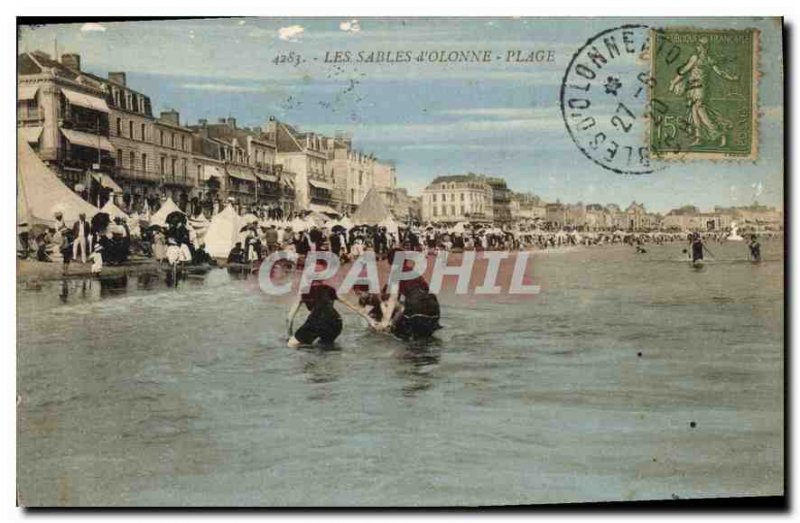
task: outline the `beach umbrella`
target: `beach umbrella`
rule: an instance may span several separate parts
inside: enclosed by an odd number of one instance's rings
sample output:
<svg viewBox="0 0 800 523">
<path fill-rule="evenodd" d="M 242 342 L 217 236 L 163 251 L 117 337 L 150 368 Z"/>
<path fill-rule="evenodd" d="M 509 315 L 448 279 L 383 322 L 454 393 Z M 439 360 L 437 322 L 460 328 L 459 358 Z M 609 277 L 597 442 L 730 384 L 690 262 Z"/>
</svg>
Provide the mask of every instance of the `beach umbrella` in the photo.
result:
<svg viewBox="0 0 800 523">
<path fill-rule="evenodd" d="M 463 221 L 457 223 L 451 228 L 451 232 L 458 233 L 463 233 L 465 232 L 468 225 L 468 223 Z"/>
<path fill-rule="evenodd" d="M 91 230 L 96 233 L 105 230 L 109 224 L 111 220 L 109 214 L 105 212 L 97 212 L 91 219 Z"/>
<path fill-rule="evenodd" d="M 165 223 L 171 226 L 176 226 L 180 224 L 187 224 L 187 218 L 185 214 L 181 211 L 177 210 L 169 213 L 165 219 Z"/>
<path fill-rule="evenodd" d="M 300 218 L 294 218 L 288 225 L 292 230 L 296 232 L 308 230 L 309 226 L 307 222 Z"/>
</svg>

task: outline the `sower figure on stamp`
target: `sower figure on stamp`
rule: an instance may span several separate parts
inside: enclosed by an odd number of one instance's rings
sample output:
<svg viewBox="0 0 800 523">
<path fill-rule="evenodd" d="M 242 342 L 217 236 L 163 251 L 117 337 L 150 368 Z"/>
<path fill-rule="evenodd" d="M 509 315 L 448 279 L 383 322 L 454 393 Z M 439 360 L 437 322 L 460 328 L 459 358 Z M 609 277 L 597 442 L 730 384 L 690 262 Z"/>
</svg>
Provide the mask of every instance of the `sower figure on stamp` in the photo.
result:
<svg viewBox="0 0 800 523">
<path fill-rule="evenodd" d="M 700 37 L 695 52 L 684 65 L 679 68 L 669 87 L 671 92 L 685 97 L 689 108 L 687 117 L 687 121 L 691 124 L 695 139 L 691 145 L 699 145 L 704 138 L 709 141 L 719 140 L 719 145 L 725 147 L 727 140 L 726 133 L 731 127 L 731 123 L 717 111 L 708 106 L 707 99 L 709 95 L 706 88 L 706 82 L 712 72 L 724 79 L 735 82 L 739 79 L 737 75 L 729 74 L 719 68 L 715 61 L 708 53 L 708 41 L 707 37 Z M 683 83 L 688 74 L 688 85 Z"/>
</svg>

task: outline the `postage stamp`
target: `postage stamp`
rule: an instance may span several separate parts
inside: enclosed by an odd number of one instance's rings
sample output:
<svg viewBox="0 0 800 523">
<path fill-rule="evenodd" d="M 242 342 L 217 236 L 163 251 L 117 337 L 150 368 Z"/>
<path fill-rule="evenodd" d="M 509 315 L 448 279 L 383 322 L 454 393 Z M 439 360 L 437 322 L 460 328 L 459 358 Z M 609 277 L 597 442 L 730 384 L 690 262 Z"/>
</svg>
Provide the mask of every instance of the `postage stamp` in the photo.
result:
<svg viewBox="0 0 800 523">
<path fill-rule="evenodd" d="M 727 30 L 692 28 L 665 28 L 651 30 L 651 62 L 649 147 L 652 157 L 660 159 L 755 159 L 757 155 L 757 96 L 759 33 L 757 29 Z"/>
</svg>

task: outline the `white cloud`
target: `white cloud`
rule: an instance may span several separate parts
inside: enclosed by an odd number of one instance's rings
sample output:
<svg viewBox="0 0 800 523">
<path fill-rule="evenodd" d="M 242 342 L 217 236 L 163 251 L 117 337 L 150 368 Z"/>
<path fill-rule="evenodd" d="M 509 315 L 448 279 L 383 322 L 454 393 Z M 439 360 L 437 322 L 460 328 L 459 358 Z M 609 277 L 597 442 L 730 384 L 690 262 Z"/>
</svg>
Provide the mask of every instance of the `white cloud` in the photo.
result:
<svg viewBox="0 0 800 523">
<path fill-rule="evenodd" d="M 343 31 L 348 32 L 360 32 L 360 24 L 358 20 L 354 19 L 353 20 L 341 22 L 338 27 Z"/>
<path fill-rule="evenodd" d="M 93 23 L 87 22 L 82 25 L 80 29 L 81 32 L 105 32 L 106 28 L 102 25 L 98 23 Z"/>
<path fill-rule="evenodd" d="M 281 40 L 294 42 L 299 40 L 299 39 L 303 34 L 305 30 L 303 26 L 297 25 L 290 25 L 292 26 L 283 27 L 278 29 L 278 36 Z"/>
</svg>

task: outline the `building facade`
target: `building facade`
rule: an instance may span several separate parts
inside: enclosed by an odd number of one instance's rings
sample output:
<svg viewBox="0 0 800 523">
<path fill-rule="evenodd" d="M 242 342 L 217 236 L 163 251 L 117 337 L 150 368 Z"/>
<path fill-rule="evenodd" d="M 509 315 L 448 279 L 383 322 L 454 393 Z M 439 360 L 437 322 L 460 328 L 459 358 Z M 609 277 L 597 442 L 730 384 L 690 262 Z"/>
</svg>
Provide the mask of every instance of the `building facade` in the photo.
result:
<svg viewBox="0 0 800 523">
<path fill-rule="evenodd" d="M 274 134 L 277 148 L 276 161 L 283 165 L 283 169 L 294 174 L 295 207 L 299 210 L 316 210 L 322 212 L 335 211 L 339 204 L 334 198 L 334 186 L 333 171 L 329 165 L 328 152 L 332 145 L 327 137 L 311 132 L 301 132 L 288 124 L 271 118 L 265 127 L 267 133 Z"/>
<path fill-rule="evenodd" d="M 421 201 L 421 217 L 423 221 L 442 222 L 477 221 L 493 221 L 493 195 L 491 186 L 483 178 L 473 174 L 466 175 L 454 175 L 437 177 L 424 189 Z"/>
<path fill-rule="evenodd" d="M 66 53 L 59 62 L 45 53 L 37 51 L 18 55 L 18 84 L 17 125 L 21 136 L 37 153 L 44 162 L 59 175 L 66 185 L 83 193 L 86 198 L 96 203 L 96 197 L 103 186 L 112 185 L 115 172 L 116 149 L 109 139 L 110 91 L 108 83 L 80 71 L 80 56 Z M 112 177 L 111 184 L 105 181 Z"/>
</svg>

